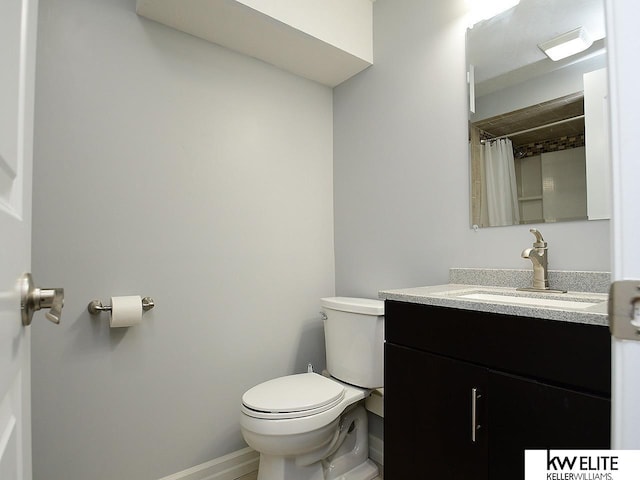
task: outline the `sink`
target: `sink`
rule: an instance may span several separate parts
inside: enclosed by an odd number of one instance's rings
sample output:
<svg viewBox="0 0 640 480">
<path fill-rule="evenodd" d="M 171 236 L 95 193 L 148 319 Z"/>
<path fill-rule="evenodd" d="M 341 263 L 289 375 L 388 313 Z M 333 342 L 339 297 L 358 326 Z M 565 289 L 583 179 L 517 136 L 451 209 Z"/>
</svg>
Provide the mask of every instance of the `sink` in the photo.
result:
<svg viewBox="0 0 640 480">
<path fill-rule="evenodd" d="M 606 300 L 576 299 L 563 299 L 539 297 L 527 296 L 514 294 L 477 292 L 457 295 L 456 297 L 465 299 L 485 301 L 506 303 L 518 305 L 527 305 L 554 308 L 585 309 L 597 305 Z"/>
</svg>

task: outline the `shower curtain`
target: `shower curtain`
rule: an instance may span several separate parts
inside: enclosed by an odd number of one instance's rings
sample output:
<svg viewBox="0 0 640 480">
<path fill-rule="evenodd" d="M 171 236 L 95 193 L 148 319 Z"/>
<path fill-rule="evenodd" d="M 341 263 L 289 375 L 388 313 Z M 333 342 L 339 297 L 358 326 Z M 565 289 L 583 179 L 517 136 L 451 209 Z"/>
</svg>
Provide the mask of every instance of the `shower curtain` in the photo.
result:
<svg viewBox="0 0 640 480">
<path fill-rule="evenodd" d="M 488 141 L 482 146 L 481 150 L 484 187 L 482 194 L 483 200 L 483 210 L 482 215 L 490 226 L 497 226 L 518 224 L 520 220 L 516 178 L 512 142 L 507 138 L 494 141 Z"/>
</svg>

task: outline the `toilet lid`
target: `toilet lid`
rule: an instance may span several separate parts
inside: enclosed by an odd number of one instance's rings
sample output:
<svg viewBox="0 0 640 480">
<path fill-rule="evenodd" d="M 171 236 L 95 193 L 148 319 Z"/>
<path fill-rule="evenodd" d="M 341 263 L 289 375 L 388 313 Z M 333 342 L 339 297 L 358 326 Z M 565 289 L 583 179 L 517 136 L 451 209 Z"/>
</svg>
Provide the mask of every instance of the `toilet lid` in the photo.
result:
<svg viewBox="0 0 640 480">
<path fill-rule="evenodd" d="M 242 397 L 242 401 L 245 407 L 257 412 L 263 412 L 270 415 L 275 414 L 285 414 L 276 416 L 283 418 L 289 418 L 322 412 L 336 405 L 344 398 L 345 389 L 341 384 L 315 373 L 306 373 L 281 377 L 262 383 L 248 390 Z"/>
</svg>

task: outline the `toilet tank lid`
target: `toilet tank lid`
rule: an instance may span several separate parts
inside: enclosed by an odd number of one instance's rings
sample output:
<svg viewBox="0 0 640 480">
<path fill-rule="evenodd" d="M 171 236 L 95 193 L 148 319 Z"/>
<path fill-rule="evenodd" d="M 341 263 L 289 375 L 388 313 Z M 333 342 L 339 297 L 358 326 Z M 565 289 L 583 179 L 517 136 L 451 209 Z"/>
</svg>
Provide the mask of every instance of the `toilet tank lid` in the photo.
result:
<svg viewBox="0 0 640 480">
<path fill-rule="evenodd" d="M 330 309 L 347 312 L 362 314 L 379 316 L 384 315 L 384 302 L 380 300 L 362 298 L 346 297 L 327 297 L 321 299 L 321 306 Z"/>
</svg>

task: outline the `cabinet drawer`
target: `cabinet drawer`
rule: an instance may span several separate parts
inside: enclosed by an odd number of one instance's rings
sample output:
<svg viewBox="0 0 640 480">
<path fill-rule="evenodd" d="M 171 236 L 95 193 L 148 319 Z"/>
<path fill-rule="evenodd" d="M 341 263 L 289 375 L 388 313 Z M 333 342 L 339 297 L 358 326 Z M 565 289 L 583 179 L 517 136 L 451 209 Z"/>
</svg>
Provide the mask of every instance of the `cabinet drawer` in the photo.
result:
<svg viewBox="0 0 640 480">
<path fill-rule="evenodd" d="M 610 336 L 608 328 L 603 326 L 547 320 L 401 302 L 386 300 L 385 305 L 385 338 L 388 342 L 475 363 L 506 372 L 544 380 L 555 384 L 571 386 L 606 396 L 610 396 Z"/>
</svg>

